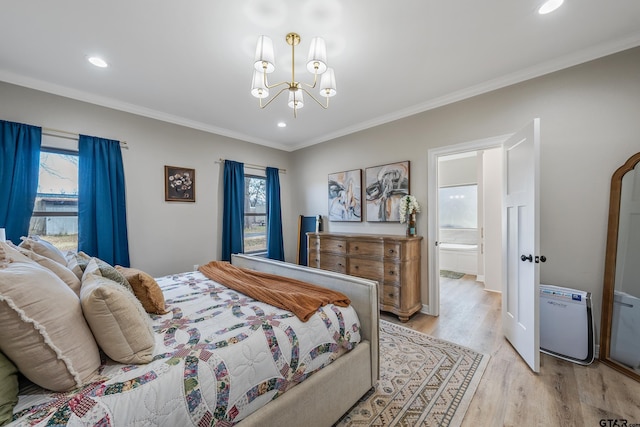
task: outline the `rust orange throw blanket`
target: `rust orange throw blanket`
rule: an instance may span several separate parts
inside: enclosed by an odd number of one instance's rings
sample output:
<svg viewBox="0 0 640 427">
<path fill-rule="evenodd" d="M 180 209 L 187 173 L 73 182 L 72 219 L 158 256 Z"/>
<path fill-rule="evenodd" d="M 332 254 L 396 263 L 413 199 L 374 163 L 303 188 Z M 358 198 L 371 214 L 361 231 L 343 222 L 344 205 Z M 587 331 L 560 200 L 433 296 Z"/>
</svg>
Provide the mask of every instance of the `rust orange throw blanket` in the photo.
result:
<svg viewBox="0 0 640 427">
<path fill-rule="evenodd" d="M 301 320 L 305 322 L 322 306 L 331 303 L 344 308 L 350 304 L 348 297 L 339 292 L 324 288 L 305 282 L 272 274 L 236 267 L 225 261 L 213 261 L 199 267 L 199 271 L 209 278 L 229 288 L 237 291 L 259 301 L 284 309 L 291 311 Z"/>
</svg>

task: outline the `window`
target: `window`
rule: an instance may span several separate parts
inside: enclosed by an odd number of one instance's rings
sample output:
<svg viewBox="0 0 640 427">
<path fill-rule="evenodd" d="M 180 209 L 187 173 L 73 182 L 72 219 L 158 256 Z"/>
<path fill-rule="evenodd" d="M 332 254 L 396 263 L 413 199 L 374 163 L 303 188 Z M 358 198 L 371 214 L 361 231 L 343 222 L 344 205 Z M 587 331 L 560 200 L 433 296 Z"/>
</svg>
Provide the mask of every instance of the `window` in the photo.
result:
<svg viewBox="0 0 640 427">
<path fill-rule="evenodd" d="M 267 221 L 266 198 L 266 178 L 252 175 L 245 175 L 245 187 L 244 208 L 245 212 L 244 219 L 244 252 L 249 253 L 266 252 L 267 248 L 267 238 L 266 229 Z"/>
<path fill-rule="evenodd" d="M 477 212 L 477 185 L 470 185 L 443 187 L 439 188 L 439 224 L 441 228 L 477 228 L 478 223 Z"/>
<path fill-rule="evenodd" d="M 31 220 L 29 230 L 29 235 L 40 235 L 61 250 L 77 250 L 78 240 L 78 153 L 74 151 L 46 148 L 42 147 L 40 155 L 40 162 L 39 179 L 33 214 Z"/>
</svg>

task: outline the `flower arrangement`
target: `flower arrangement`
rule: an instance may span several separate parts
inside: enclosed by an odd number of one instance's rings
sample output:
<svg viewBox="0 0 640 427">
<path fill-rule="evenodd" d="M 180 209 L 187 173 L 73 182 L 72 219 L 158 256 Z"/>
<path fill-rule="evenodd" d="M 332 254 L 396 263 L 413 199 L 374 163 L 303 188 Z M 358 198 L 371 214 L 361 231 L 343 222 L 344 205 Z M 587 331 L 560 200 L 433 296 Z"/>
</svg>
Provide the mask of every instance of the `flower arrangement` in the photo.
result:
<svg viewBox="0 0 640 427">
<path fill-rule="evenodd" d="M 188 171 L 181 173 L 176 173 L 169 177 L 170 186 L 176 191 L 181 192 L 186 191 L 191 189 L 192 181 L 191 177 Z"/>
<path fill-rule="evenodd" d="M 400 223 L 405 223 L 407 220 L 409 215 L 415 213 L 420 213 L 420 206 L 415 197 L 411 195 L 405 195 L 400 199 L 399 214 L 400 219 Z"/>
</svg>

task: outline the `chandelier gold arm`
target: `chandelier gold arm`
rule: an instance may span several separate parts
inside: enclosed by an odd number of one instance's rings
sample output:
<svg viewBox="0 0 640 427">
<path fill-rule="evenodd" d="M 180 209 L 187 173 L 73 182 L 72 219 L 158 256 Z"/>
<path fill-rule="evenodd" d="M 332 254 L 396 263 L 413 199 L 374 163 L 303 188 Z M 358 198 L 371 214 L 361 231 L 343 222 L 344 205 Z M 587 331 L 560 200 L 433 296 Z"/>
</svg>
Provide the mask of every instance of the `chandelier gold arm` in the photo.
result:
<svg viewBox="0 0 640 427">
<path fill-rule="evenodd" d="M 324 109 L 328 109 L 329 105 L 329 97 L 325 97 L 326 101 L 326 104 L 324 104 L 319 100 L 312 94 L 304 88 L 302 87 L 298 88 L 303 91 Z"/>
<path fill-rule="evenodd" d="M 259 99 L 259 106 L 262 110 L 263 109 L 267 106 L 283 92 L 289 89 L 289 87 L 285 87 L 278 91 L 279 92 L 275 95 L 263 105 L 262 100 L 262 98 Z"/>
</svg>

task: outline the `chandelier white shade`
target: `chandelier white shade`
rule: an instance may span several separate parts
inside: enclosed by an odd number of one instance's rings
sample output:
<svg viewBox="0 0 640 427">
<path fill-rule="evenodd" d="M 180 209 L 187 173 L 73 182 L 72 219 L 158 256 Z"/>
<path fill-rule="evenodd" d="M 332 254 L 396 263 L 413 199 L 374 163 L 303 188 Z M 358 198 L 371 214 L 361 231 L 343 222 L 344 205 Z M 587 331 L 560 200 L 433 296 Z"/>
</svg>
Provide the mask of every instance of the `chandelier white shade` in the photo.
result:
<svg viewBox="0 0 640 427">
<path fill-rule="evenodd" d="M 308 57 L 307 66 L 307 70 L 311 73 L 316 73 L 320 74 L 324 73 L 327 69 L 326 61 L 326 45 L 324 39 L 318 37 L 314 37 L 311 41 L 311 45 Z"/>
<path fill-rule="evenodd" d="M 258 72 L 262 73 L 264 68 L 265 73 L 271 73 L 275 70 L 274 59 L 274 54 L 273 43 L 271 39 L 267 36 L 262 35 L 258 39 L 256 50 L 255 58 L 254 67 Z"/>
<path fill-rule="evenodd" d="M 300 42 L 300 36 L 295 33 L 290 33 L 285 36 L 287 44 L 291 46 L 292 53 L 291 68 L 291 80 L 269 85 L 266 75 L 275 72 L 275 65 L 273 43 L 270 37 L 263 35 L 259 36 L 256 48 L 251 94 L 258 99 L 260 108 L 264 108 L 285 91 L 289 92 L 287 105 L 294 110 L 294 117 L 297 117 L 297 110 L 304 106 L 303 93 L 305 93 L 324 109 L 329 107 L 329 98 L 336 95 L 336 83 L 334 70 L 327 65 L 327 56 L 325 40 L 319 37 L 314 37 L 311 41 L 306 67 L 308 72 L 313 73 L 313 82 L 309 84 L 296 81 L 295 68 L 295 48 Z M 318 100 L 309 90 L 319 88 L 319 95 L 325 98 L 325 103 Z M 281 87 L 272 98 L 263 103 L 269 96 L 269 90 L 277 87 Z"/>
<path fill-rule="evenodd" d="M 304 105 L 303 94 L 301 90 L 296 90 L 298 91 L 289 91 L 288 106 L 291 108 L 298 109 L 303 107 Z"/>
</svg>

